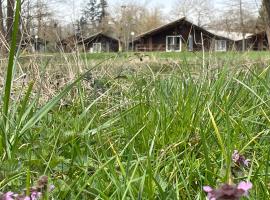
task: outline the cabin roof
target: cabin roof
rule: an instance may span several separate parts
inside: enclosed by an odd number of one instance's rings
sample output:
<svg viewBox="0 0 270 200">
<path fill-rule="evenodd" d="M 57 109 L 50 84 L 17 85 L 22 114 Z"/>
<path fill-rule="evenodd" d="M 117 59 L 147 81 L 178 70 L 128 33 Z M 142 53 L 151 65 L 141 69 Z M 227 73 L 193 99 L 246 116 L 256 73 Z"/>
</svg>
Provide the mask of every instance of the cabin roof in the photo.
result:
<svg viewBox="0 0 270 200">
<path fill-rule="evenodd" d="M 101 31 L 98 32 L 83 39 L 78 43 L 81 43 L 90 42 L 94 40 L 96 38 L 101 36 L 105 37 L 115 40 L 119 41 L 118 40 L 115 36 L 114 36 L 111 34 L 107 32 Z"/>
<path fill-rule="evenodd" d="M 153 29 L 146 32 L 140 34 L 135 38 L 136 40 L 140 38 L 154 34 L 159 33 L 169 28 L 176 26 L 181 23 L 185 22 L 190 24 L 197 29 L 208 34 L 213 37 L 217 37 L 221 39 L 224 39 L 231 40 L 231 39 L 224 36 L 218 35 L 215 34 L 201 27 L 186 19 L 186 17 L 183 17 L 181 18 L 166 24 Z"/>
<path fill-rule="evenodd" d="M 208 30 L 210 32 L 218 36 L 224 37 L 234 41 L 238 41 L 243 39 L 242 33 L 240 32 L 223 31 L 221 30 L 210 30 L 212 29 Z M 254 34 L 250 33 L 246 33 L 245 38 L 246 39 Z"/>
</svg>

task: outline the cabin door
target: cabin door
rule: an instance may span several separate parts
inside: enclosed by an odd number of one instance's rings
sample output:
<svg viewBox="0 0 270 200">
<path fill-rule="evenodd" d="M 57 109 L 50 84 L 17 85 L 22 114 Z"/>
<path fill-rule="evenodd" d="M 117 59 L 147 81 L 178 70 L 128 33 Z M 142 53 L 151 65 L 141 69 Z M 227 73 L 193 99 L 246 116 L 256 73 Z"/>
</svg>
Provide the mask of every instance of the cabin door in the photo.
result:
<svg viewBox="0 0 270 200">
<path fill-rule="evenodd" d="M 169 52 L 180 52 L 181 50 L 182 45 L 181 36 L 167 36 L 166 39 L 166 51 Z"/>
</svg>

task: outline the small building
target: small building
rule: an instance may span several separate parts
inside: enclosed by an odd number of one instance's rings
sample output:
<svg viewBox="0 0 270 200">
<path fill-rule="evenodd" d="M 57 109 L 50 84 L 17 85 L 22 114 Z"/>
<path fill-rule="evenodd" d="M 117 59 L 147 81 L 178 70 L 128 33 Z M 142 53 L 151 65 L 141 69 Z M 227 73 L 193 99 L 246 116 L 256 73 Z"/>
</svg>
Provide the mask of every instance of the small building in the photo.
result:
<svg viewBox="0 0 270 200">
<path fill-rule="evenodd" d="M 21 48 L 29 52 L 45 52 L 47 48 L 46 48 L 49 42 L 46 40 L 36 36 L 28 36 L 24 38 L 21 43 Z"/>
<path fill-rule="evenodd" d="M 107 33 L 101 31 L 86 38 L 82 40 L 77 44 L 82 45 L 86 52 L 87 51 L 94 53 L 105 52 L 118 52 L 119 50 L 119 40 L 111 34 Z"/>
<path fill-rule="evenodd" d="M 203 49 L 207 51 L 213 50 L 214 51 L 226 51 L 231 48 L 233 41 L 228 38 L 221 36 L 216 35 L 205 29 L 196 25 L 189 21 L 185 18 L 182 18 L 162 26 L 138 35 L 133 42 L 134 43 L 135 51 L 164 51 L 171 52 L 173 51 L 178 52 L 186 50 L 189 51 L 200 51 Z"/>
</svg>

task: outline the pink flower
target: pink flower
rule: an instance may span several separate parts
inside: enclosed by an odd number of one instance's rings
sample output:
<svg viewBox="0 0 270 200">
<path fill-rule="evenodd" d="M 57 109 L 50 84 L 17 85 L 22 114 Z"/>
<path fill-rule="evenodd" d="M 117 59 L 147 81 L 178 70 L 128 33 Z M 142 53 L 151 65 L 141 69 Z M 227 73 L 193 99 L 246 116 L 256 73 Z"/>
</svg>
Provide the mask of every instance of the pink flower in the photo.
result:
<svg viewBox="0 0 270 200">
<path fill-rule="evenodd" d="M 10 191 L 0 196 L 0 200 L 14 200 L 15 197 L 13 196 L 16 195 L 12 192 Z"/>
<path fill-rule="evenodd" d="M 248 194 L 248 189 L 249 191 L 252 187 L 252 183 L 248 182 L 241 182 L 237 185 L 232 185 L 226 184 L 222 185 L 219 189 L 214 189 L 209 186 L 204 186 L 203 189 L 207 194 L 207 196 L 208 200 L 241 200 L 239 199 L 243 196 L 247 196 Z"/>
<path fill-rule="evenodd" d="M 253 186 L 251 182 L 245 182 L 243 181 L 239 183 L 237 187 L 237 189 L 242 190 L 246 193 L 243 194 L 246 196 L 248 196 L 248 190 L 252 189 L 252 185 Z"/>
<path fill-rule="evenodd" d="M 233 154 L 232 155 L 232 160 L 236 166 L 237 165 L 238 167 L 245 166 L 243 167 L 248 167 L 250 162 L 250 161 L 249 159 L 245 159 L 245 156 L 244 156 L 240 154 L 239 154 L 238 150 L 234 150 Z"/>
</svg>

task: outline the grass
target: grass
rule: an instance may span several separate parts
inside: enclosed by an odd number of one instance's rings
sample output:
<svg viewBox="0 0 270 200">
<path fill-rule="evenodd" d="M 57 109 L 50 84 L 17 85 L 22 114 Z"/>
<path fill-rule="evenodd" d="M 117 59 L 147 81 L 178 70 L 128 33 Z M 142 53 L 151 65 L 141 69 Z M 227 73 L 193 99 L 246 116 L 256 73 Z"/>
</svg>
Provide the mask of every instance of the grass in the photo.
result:
<svg viewBox="0 0 270 200">
<path fill-rule="evenodd" d="M 10 158 L 5 156 L 5 148 L 1 148 L 2 156 L 0 189 L 4 191 L 19 189 L 26 185 L 27 172 L 30 171 L 32 181 L 42 174 L 48 175 L 56 188 L 52 195 L 56 199 L 204 199 L 203 185 L 216 186 L 232 178 L 234 182 L 250 179 L 254 185 L 250 199 L 269 199 L 269 193 L 269 95 L 269 67 L 265 68 L 255 64 L 248 68 L 225 65 L 206 74 L 201 68 L 192 71 L 188 66 L 182 65 L 175 66 L 169 71 L 145 66 L 137 70 L 123 71 L 121 78 L 112 77 L 114 70 L 107 66 L 92 72 L 98 74 L 107 71 L 101 78 L 97 76 L 90 91 L 87 85 L 89 80 L 79 81 L 68 87 L 43 107 L 37 103 L 35 94 L 27 101 L 22 100 L 14 102 L 16 109 L 11 109 L 9 136 L 18 138 L 12 145 Z M 236 177 L 230 176 L 230 156 L 235 148 L 239 150 L 252 161 L 252 166 Z M 68 104 L 62 105 L 58 103 L 63 98 Z"/>
<path fill-rule="evenodd" d="M 174 54 L 156 53 L 147 60 L 143 61 L 138 60 L 138 56 L 128 54 L 70 55 L 62 54 L 57 56 L 21 58 L 9 61 L 8 70 L 15 70 L 13 79 L 7 78 L 5 88 L 11 87 L 10 98 L 5 95 L 1 120 L 0 153 L 1 157 L 0 170 L 0 191 L 21 191 L 31 185 L 40 175 L 47 175 L 56 188 L 49 196 L 57 200 L 70 199 L 205 199 L 205 193 L 201 190 L 204 185 L 218 186 L 222 183 L 238 182 L 249 179 L 254 185 L 249 199 L 269 199 L 270 195 L 269 159 L 270 155 L 269 144 L 270 106 L 269 102 L 270 76 L 269 62 L 266 58 L 266 53 L 251 52 L 243 54 L 225 53 L 214 55 L 206 54 L 204 62 L 200 53 L 195 56 L 191 53 Z M 231 156 L 235 148 L 251 160 L 251 166 L 240 170 L 232 167 Z M 17 64 L 17 71 L 11 61 Z M 179 61 L 175 56 L 183 56 Z M 22 72 L 27 75 L 21 78 Z"/>
</svg>

